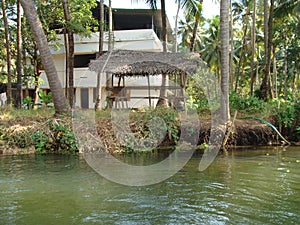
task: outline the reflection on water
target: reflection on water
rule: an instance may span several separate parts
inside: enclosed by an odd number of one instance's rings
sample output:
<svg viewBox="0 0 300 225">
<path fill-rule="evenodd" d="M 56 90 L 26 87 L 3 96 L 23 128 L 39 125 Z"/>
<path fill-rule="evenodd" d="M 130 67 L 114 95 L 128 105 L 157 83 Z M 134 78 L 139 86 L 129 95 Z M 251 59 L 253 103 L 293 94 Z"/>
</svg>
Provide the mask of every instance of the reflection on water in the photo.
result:
<svg viewBox="0 0 300 225">
<path fill-rule="evenodd" d="M 164 182 L 154 185 L 143 187 L 132 187 L 122 186 L 108 181 L 101 177 L 90 168 L 81 157 L 69 156 L 0 156 L 0 224 L 299 224 L 300 218 L 299 212 L 300 200 L 300 148 L 294 148 L 290 147 L 285 150 L 281 148 L 273 148 L 253 150 L 230 151 L 227 155 L 221 154 L 208 169 L 203 172 L 196 171 L 202 154 L 196 154 L 183 169 L 174 176 Z M 122 160 L 132 164 L 142 165 L 161 157 L 158 155 L 139 155 L 121 156 Z"/>
</svg>

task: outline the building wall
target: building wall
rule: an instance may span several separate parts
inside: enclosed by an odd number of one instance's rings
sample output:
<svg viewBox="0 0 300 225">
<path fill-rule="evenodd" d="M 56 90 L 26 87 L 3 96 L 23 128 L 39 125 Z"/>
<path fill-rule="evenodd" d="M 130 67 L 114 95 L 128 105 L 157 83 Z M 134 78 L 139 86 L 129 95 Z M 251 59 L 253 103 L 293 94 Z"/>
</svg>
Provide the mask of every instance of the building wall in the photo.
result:
<svg viewBox="0 0 300 225">
<path fill-rule="evenodd" d="M 114 49 L 137 50 L 141 51 L 160 52 L 162 51 L 162 44 L 152 29 L 144 29 L 140 30 L 128 30 L 114 31 Z M 85 107 L 94 108 L 95 101 L 95 96 L 97 84 L 97 73 L 89 70 L 87 66 L 82 68 L 74 68 L 75 105 L 77 107 Z M 94 33 L 88 38 L 75 35 L 75 55 L 80 55 L 95 54 L 98 50 L 99 33 Z M 58 75 L 63 88 L 66 88 L 66 75 L 65 71 L 66 65 L 65 54 L 65 50 L 63 46 L 63 36 L 58 36 L 61 44 L 60 50 L 52 46 L 51 51 L 53 55 L 54 62 L 57 69 Z M 107 81 L 110 77 L 103 73 L 101 81 L 102 91 L 102 107 L 105 107 L 107 103 L 106 101 L 107 93 L 106 89 Z M 149 105 L 149 101 L 144 99 L 131 99 L 128 103 L 128 107 L 132 107 L 137 108 Z M 139 86 L 148 84 L 147 78 L 141 78 L 137 79 L 129 79 L 125 82 L 130 82 L 126 85 L 134 86 L 135 85 Z M 138 90 L 131 90 L 130 96 L 148 96 L 148 91 Z M 49 89 L 49 85 L 45 73 L 42 72 L 41 77 L 43 81 L 40 87 L 43 89 Z M 161 76 L 150 77 L 150 84 L 160 86 L 161 82 Z M 107 49 L 107 35 L 105 35 L 104 50 L 105 52 Z M 159 92 L 158 90 L 152 90 L 151 94 L 158 96 Z M 153 105 L 156 104 L 157 100 L 153 99 Z M 86 100 L 87 96 L 89 100 Z"/>
</svg>

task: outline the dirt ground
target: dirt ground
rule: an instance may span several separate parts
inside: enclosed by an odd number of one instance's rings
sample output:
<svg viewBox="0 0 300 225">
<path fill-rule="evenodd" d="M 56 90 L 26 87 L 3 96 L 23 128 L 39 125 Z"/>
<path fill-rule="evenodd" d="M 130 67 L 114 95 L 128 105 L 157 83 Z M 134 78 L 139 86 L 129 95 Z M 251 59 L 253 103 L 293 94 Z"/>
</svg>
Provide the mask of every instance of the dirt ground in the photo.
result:
<svg viewBox="0 0 300 225">
<path fill-rule="evenodd" d="M 236 119 L 233 125 L 233 128 L 226 143 L 226 147 L 242 146 L 273 145 L 278 144 L 277 134 L 268 126 L 258 121 L 253 120 L 249 119 Z M 115 152 L 115 153 L 124 151 L 120 143 L 114 134 L 111 119 L 103 118 L 98 121 L 98 125 L 97 130 L 101 140 L 106 150 L 110 152 Z M 205 120 L 200 120 L 199 129 L 200 127 L 199 134 L 198 145 L 209 142 L 210 135 L 211 129 L 211 121 L 207 119 Z M 170 139 L 168 135 L 166 135 L 164 141 L 159 146 L 163 146 L 175 144 L 174 140 Z M 193 126 L 193 124 L 190 125 Z"/>
</svg>

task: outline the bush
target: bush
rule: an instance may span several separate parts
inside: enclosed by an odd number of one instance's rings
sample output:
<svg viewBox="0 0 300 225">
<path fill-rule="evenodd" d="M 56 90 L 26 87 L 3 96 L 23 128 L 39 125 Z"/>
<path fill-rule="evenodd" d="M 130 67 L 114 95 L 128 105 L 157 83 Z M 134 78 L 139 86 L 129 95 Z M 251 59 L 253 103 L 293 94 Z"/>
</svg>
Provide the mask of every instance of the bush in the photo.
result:
<svg viewBox="0 0 300 225">
<path fill-rule="evenodd" d="M 234 92 L 232 92 L 229 97 L 230 105 L 231 110 L 235 110 L 246 113 L 261 113 L 266 107 L 266 103 L 262 100 L 254 96 L 250 96 L 245 98 L 241 97 L 241 96 Z"/>
<path fill-rule="evenodd" d="M 55 120 L 48 123 L 47 129 L 33 133 L 32 136 L 33 144 L 35 148 L 37 153 L 42 154 L 54 153 L 59 154 L 69 154 L 69 153 L 73 154 L 77 152 L 76 138 L 73 132 L 68 125 L 61 123 L 59 123 Z"/>
<path fill-rule="evenodd" d="M 10 146 L 15 146 L 21 148 L 26 148 L 32 145 L 32 143 L 31 134 L 32 134 L 34 129 L 33 128 L 32 126 L 25 126 L 15 125 L 8 128 L 4 128 L 2 129 L 0 139 Z"/>
<path fill-rule="evenodd" d="M 0 117 L 0 144 L 4 146 L 4 149 L 8 147 L 13 149 L 16 148 L 29 148 L 33 146 L 38 154 L 54 153 L 65 154 L 73 153 L 77 152 L 76 139 L 72 129 L 70 118 L 57 119 L 53 118 L 53 110 L 44 109 L 34 110 L 16 110 L 8 107 L 1 110 Z"/>
<path fill-rule="evenodd" d="M 158 108 L 147 110 L 135 112 L 135 111 L 131 112 L 130 117 L 130 127 L 132 132 L 127 134 L 126 138 L 124 138 L 125 142 L 121 144 L 128 150 L 146 150 L 154 144 L 158 142 L 156 141 L 164 141 L 165 136 L 161 134 L 166 134 L 169 141 L 176 143 L 179 138 L 179 128 L 180 124 L 178 112 L 171 108 L 166 108 L 158 107 Z"/>
</svg>

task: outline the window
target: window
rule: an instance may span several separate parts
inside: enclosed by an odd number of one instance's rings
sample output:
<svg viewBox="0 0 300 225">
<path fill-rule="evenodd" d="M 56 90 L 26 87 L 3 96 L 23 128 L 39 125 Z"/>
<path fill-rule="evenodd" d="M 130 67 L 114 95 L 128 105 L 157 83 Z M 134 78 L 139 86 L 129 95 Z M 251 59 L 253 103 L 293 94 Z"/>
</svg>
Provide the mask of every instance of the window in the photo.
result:
<svg viewBox="0 0 300 225">
<path fill-rule="evenodd" d="M 91 60 L 96 59 L 96 54 L 87 54 L 83 55 L 75 55 L 74 58 L 74 68 L 81 68 L 88 67 L 89 64 Z"/>
</svg>

